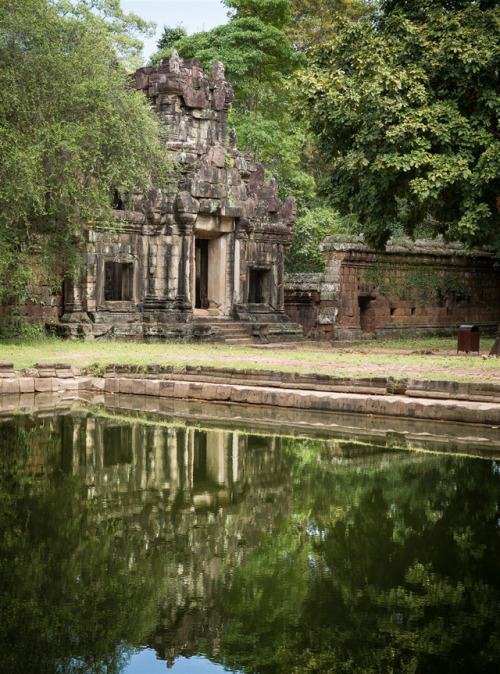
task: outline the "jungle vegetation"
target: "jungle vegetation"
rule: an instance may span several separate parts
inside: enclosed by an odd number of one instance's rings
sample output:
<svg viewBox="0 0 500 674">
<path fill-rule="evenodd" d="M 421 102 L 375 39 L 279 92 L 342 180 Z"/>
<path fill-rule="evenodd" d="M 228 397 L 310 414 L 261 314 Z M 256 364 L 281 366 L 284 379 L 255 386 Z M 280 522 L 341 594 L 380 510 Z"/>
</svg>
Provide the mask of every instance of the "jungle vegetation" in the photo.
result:
<svg viewBox="0 0 500 674">
<path fill-rule="evenodd" d="M 42 266 L 55 272 L 54 277 L 60 280 L 60 272 L 69 271 L 75 260 L 75 242 L 81 237 L 83 223 L 98 220 L 109 223 L 113 192 L 117 186 L 147 190 L 153 182 L 161 182 L 168 167 L 168 156 L 158 141 L 160 129 L 156 116 L 146 107 L 144 97 L 130 88 L 126 71 L 140 64 L 141 35 L 149 34 L 152 27 L 137 16 L 123 14 L 118 0 L 0 0 L 0 173 L 0 300 L 5 300 L 13 292 L 21 295 L 26 291 L 32 272 L 31 255 L 35 250 Z"/>
<path fill-rule="evenodd" d="M 229 22 L 210 31 L 184 36 L 174 44 L 182 57 L 196 57 L 208 66 L 217 58 L 223 62 L 236 93 L 231 122 L 238 132 L 239 148 L 255 150 L 269 173 L 278 180 L 282 196 L 295 195 L 299 210 L 295 242 L 287 260 L 289 271 L 321 271 L 323 263 L 317 246 L 325 236 L 342 232 L 363 233 L 368 242 L 381 249 L 391 235 L 442 236 L 447 240 L 459 240 L 468 246 L 489 245 L 500 247 L 499 231 L 500 165 L 498 114 L 499 109 L 500 9 L 494 1 L 444 0 L 382 0 L 378 3 L 360 0 L 224 0 L 229 12 Z"/>
<path fill-rule="evenodd" d="M 369 242 L 380 249 L 392 234 L 442 236 L 471 245 L 500 245 L 500 145 L 499 132 L 500 8 L 494 0 L 314 0 L 224 0 L 229 14 L 228 24 L 188 36 L 183 26 L 165 26 L 153 64 L 175 47 L 182 57 L 195 57 L 209 67 L 215 58 L 223 62 L 237 97 L 230 114 L 230 126 L 236 127 L 239 149 L 253 150 L 279 185 L 281 198 L 293 194 L 299 206 L 295 242 L 286 260 L 289 271 L 322 271 L 323 261 L 317 247 L 326 235 L 362 232 Z M 118 0 L 0 0 L 0 153 L 0 295 L 25 292 L 31 272 L 30 253 L 42 249 L 42 264 L 70 268 L 83 222 L 108 219 L 114 188 L 146 190 L 165 179 L 169 161 L 159 142 L 159 124 L 141 96 L 127 87 L 127 72 L 140 64 L 140 37 L 149 34 L 151 26 L 136 16 L 123 14 Z"/>
</svg>

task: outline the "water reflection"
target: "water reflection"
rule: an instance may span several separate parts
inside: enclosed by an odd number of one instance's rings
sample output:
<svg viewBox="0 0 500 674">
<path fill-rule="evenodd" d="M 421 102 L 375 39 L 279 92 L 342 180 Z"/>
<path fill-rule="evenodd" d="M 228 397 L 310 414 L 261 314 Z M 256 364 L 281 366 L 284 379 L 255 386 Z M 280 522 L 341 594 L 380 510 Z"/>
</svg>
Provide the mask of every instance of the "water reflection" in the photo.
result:
<svg viewBox="0 0 500 674">
<path fill-rule="evenodd" d="M 391 451 L 364 443 L 290 438 L 137 422 L 82 412 L 44 417 L 22 417 L 0 424 L 1 449 L 0 510 L 1 531 L 0 570 L 1 601 L 0 642 L 3 672 L 126 672 L 131 656 L 145 647 L 171 667 L 179 657 L 203 656 L 236 672 L 372 672 L 497 671 L 500 664 L 500 588 L 499 469 L 497 461 Z"/>
</svg>

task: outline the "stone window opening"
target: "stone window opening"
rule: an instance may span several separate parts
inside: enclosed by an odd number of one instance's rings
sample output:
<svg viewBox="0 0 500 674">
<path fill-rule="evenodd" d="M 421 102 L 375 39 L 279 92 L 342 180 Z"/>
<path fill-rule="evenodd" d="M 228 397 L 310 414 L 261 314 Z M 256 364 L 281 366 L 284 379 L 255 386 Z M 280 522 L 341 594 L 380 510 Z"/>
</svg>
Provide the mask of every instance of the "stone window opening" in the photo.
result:
<svg viewBox="0 0 500 674">
<path fill-rule="evenodd" d="M 125 210 L 124 203 L 120 195 L 119 190 L 115 189 L 113 194 L 112 201 L 112 208 L 115 210 Z"/>
<path fill-rule="evenodd" d="M 124 263 L 109 261 L 105 261 L 105 268 L 104 297 L 105 301 L 128 301 L 132 300 L 132 289 L 133 267 L 133 263 Z"/>
<path fill-rule="evenodd" d="M 391 307 L 390 310 L 390 316 L 394 316 L 395 315 L 395 311 L 396 311 L 395 307 Z"/>
<path fill-rule="evenodd" d="M 269 304 L 269 286 L 270 274 L 269 270 L 263 269 L 249 269 L 249 278 L 248 301 L 249 304 Z"/>
</svg>

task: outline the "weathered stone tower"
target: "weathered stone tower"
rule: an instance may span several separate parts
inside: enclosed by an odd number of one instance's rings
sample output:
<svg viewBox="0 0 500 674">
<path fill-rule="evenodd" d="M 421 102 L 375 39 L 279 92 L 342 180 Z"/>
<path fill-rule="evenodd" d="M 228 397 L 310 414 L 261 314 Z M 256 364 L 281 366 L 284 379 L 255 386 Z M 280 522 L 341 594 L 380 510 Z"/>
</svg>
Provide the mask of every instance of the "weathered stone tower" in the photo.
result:
<svg viewBox="0 0 500 674">
<path fill-rule="evenodd" d="M 295 203 L 291 197 L 283 204 L 278 198 L 275 180 L 265 180 L 263 166 L 255 161 L 252 153 L 237 151 L 235 132 L 227 133 L 227 113 L 234 95 L 221 63 L 216 61 L 209 77 L 197 60 L 182 60 L 174 51 L 171 59 L 163 59 L 159 66 L 138 69 L 134 76 L 136 88 L 143 91 L 160 116 L 174 164 L 175 179 L 168 190 L 153 189 L 148 195 L 138 194 L 117 199 L 116 217 L 120 224 L 114 234 L 97 226 L 88 230 L 82 273 L 65 287 L 63 331 L 70 336 L 170 339 L 221 338 L 229 324 L 238 321 L 254 334 L 279 339 L 301 335 L 300 327 L 292 324 L 284 313 L 284 253 L 292 241 Z"/>
</svg>

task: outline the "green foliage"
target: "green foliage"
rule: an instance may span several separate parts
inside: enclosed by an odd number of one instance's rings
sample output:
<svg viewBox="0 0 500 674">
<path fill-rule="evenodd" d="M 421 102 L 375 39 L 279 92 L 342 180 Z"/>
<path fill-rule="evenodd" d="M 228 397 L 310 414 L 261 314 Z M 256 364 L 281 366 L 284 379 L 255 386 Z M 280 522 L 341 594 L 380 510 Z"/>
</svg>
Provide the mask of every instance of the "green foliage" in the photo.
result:
<svg viewBox="0 0 500 674">
<path fill-rule="evenodd" d="M 167 26 L 164 26 L 163 32 L 160 38 L 157 43 L 158 49 L 163 49 L 172 48 L 177 41 L 187 36 L 187 33 L 185 29 L 182 25 L 178 25 L 177 27 L 171 28 Z"/>
<path fill-rule="evenodd" d="M 313 208 L 317 192 L 316 181 L 320 172 L 315 141 L 308 128 L 306 110 L 298 108 L 290 103 L 290 78 L 297 69 L 305 64 L 305 57 L 297 46 L 304 50 L 309 43 L 336 30 L 340 14 L 355 19 L 372 12 L 367 4 L 359 0 L 322 1 L 318 7 L 313 2 L 291 2 L 287 0 L 225 0 L 230 12 L 230 22 L 226 25 L 182 39 L 174 44 L 183 58 L 197 58 L 208 68 L 216 58 L 224 64 L 227 78 L 233 86 L 236 98 L 230 114 L 229 125 L 236 128 L 239 149 L 252 151 L 265 166 L 267 175 L 277 180 L 280 197 L 294 196 L 297 202 L 299 214 L 305 209 Z M 308 233 L 305 228 L 312 216 L 309 210 L 297 224 L 296 244 L 289 258 L 294 269 L 321 269 L 323 265 L 317 246 L 327 234 L 339 231 L 336 225 L 328 224 L 332 218 L 337 222 L 338 218 L 332 210 L 325 220 L 321 207 L 312 231 Z M 319 228 L 321 218 L 326 229 L 322 235 Z M 159 51 L 151 62 L 157 62 L 161 56 Z M 301 252 L 298 247 L 303 244 L 305 249 Z"/>
<path fill-rule="evenodd" d="M 48 338 L 44 325 L 36 322 L 32 323 L 27 321 L 21 317 L 14 321 L 10 316 L 5 320 L 0 320 L 0 339 L 22 338 L 23 342 L 37 342 L 42 338 Z M 54 338 L 49 335 L 49 338 Z"/>
<path fill-rule="evenodd" d="M 149 61 L 149 65 L 158 65 L 162 58 L 167 58 L 171 56 L 172 49 L 176 44 L 180 40 L 188 36 L 184 27 L 180 25 L 173 28 L 164 25 L 163 33 L 157 43 L 158 50 L 151 57 Z"/>
<path fill-rule="evenodd" d="M 500 655 L 499 584 L 494 569 L 498 568 L 497 495 L 499 480 L 497 463 L 452 457 L 382 454 L 380 448 L 344 440 L 330 444 L 309 440 L 285 440 L 284 445 L 285 460 L 290 470 L 293 493 L 293 517 L 275 519 L 272 540 L 265 536 L 247 564 L 236 572 L 232 586 L 226 592 L 224 608 L 227 625 L 218 655 L 222 662 L 248 671 L 271 672 L 411 672 L 448 670 L 459 671 L 493 671 Z"/>
<path fill-rule="evenodd" d="M 111 211 L 111 196 L 116 188 L 147 190 L 153 178 L 161 184 L 166 172 L 166 154 L 158 141 L 159 123 L 146 106 L 143 96 L 131 90 L 126 72 L 116 59 L 129 60 L 137 54 L 137 41 L 132 33 L 145 25 L 141 21 L 123 15 L 116 0 L 105 0 L 71 3 L 60 0 L 11 0 L 8 11 L 0 11 L 0 86 L 4 93 L 0 102 L 0 280 L 3 297 L 13 291 L 22 294 L 26 289 L 26 270 L 32 266 L 33 254 L 46 269 L 56 264 L 63 271 L 75 263 L 75 245 L 88 221 L 100 220 L 109 226 Z"/>
<path fill-rule="evenodd" d="M 166 467 L 185 443 L 185 429 L 159 429 L 149 428 L 154 416 L 134 428 L 131 462 L 109 464 L 100 418 L 84 426 L 82 409 L 74 414 L 18 418 L 1 424 L 0 485 L 0 649 L 3 672 L 119 674 L 133 648 L 147 643 L 164 653 L 189 631 L 190 649 L 209 655 L 230 670 L 277 673 L 326 672 L 496 672 L 500 658 L 500 538 L 498 534 L 500 469 L 498 461 L 455 456 L 447 438 L 447 456 L 386 449 L 389 438 L 395 448 L 409 439 L 394 432 L 381 438 L 380 428 L 368 438 L 366 431 L 350 436 L 334 429 L 322 440 L 289 437 L 256 444 L 240 453 L 242 469 L 229 502 L 221 501 L 214 507 L 192 507 L 184 477 L 166 487 L 156 480 L 158 465 L 141 457 L 161 448 Z M 108 428 L 123 426 L 124 417 L 111 415 Z M 124 485 L 123 474 L 128 463 L 132 471 Z M 88 444 L 94 427 L 98 441 Z"/>
<path fill-rule="evenodd" d="M 308 170 L 307 157 L 311 144 L 303 123 L 297 122 L 290 107 L 289 96 L 286 86 L 288 76 L 304 63 L 304 56 L 294 49 L 282 29 L 288 20 L 288 0 L 255 0 L 226 3 L 233 11 L 229 23 L 207 32 L 201 32 L 176 42 L 176 49 L 183 58 L 198 58 L 208 69 L 217 58 L 225 65 L 226 76 L 233 86 L 236 98 L 230 115 L 229 124 L 237 129 L 238 147 L 243 150 L 251 150 L 266 167 L 268 176 L 273 177 L 277 180 L 282 198 L 292 195 L 301 203 L 307 203 L 313 198 L 315 191 L 314 179 Z"/>
<path fill-rule="evenodd" d="M 357 21 L 364 17 L 372 16 L 374 9 L 373 4 L 364 0 L 291 0 L 291 20 L 285 29 L 288 36 L 297 49 L 304 51 L 313 46 L 329 41 L 336 36 L 344 19 L 352 21 Z"/>
<path fill-rule="evenodd" d="M 358 271 L 358 281 L 368 282 L 377 288 L 377 292 L 381 295 L 397 297 L 402 300 L 414 300 L 422 306 L 441 304 L 446 296 L 453 295 L 456 302 L 467 299 L 473 293 L 468 277 L 460 272 L 444 274 L 434 269 L 427 269 L 408 271 L 402 278 L 397 276 L 398 269 L 396 265 L 376 263 L 373 267 L 366 270 L 363 274 Z"/>
<path fill-rule="evenodd" d="M 267 176 L 277 179 L 280 197 L 294 196 L 300 205 L 311 203 L 315 195 L 316 185 L 309 164 L 313 154 L 310 138 L 305 129 L 304 125 L 295 123 L 290 110 L 284 109 L 280 117 L 275 118 L 264 114 L 255 115 L 246 110 L 240 110 L 233 108 L 229 118 L 229 124 L 237 129 L 238 137 L 238 149 L 253 151 L 257 159 L 265 165 Z"/>
<path fill-rule="evenodd" d="M 57 418 L 47 422 L 20 416 L 15 423 L 3 423 L 1 428 L 2 448 L 0 459 L 0 648 L 3 672 L 24 672 L 78 674 L 118 674 L 135 648 L 141 645 L 157 624 L 159 613 L 156 591 L 164 585 L 165 563 L 153 549 L 149 555 L 144 554 L 142 537 L 123 529 L 123 524 L 116 521 L 98 500 L 82 500 L 81 495 L 86 486 L 76 477 L 57 471 L 56 461 L 61 449 L 61 437 L 64 433 Z M 45 453 L 49 456 L 43 476 L 35 474 L 36 462 Z"/>
<path fill-rule="evenodd" d="M 482 3 L 449 3 L 420 2 L 400 4 L 419 9 L 408 16 L 398 11 L 383 13 L 375 24 L 367 21 L 345 25 L 331 43 L 310 50 L 310 66 L 298 79 L 303 102 L 310 110 L 313 131 L 319 136 L 321 150 L 328 169 L 327 189 L 331 203 L 345 212 L 355 212 L 361 222 L 366 239 L 377 247 L 383 246 L 398 222 L 410 236 L 429 216 L 434 234 L 442 233 L 447 239 L 458 239 L 469 245 L 493 244 L 499 232 L 500 218 L 497 201 L 500 191 L 500 149 L 498 121 L 499 101 L 498 93 L 500 54 L 500 7 Z"/>
<path fill-rule="evenodd" d="M 257 551 L 244 566 L 236 570 L 233 580 L 224 597 L 224 608 L 228 615 L 228 624 L 221 639 L 221 650 L 224 655 L 224 664 L 232 668 L 247 671 L 275 671 L 278 653 L 276 649 L 277 642 L 287 643 L 297 629 L 301 608 L 307 596 L 308 566 L 307 562 L 310 546 L 293 520 L 279 516 L 274 523 L 275 529 L 272 536 L 263 536 Z"/>
<path fill-rule="evenodd" d="M 338 211 L 327 206 L 320 206 L 315 208 L 306 208 L 298 217 L 295 224 L 295 232 L 293 244 L 285 258 L 286 272 L 301 272 L 306 273 L 317 272 L 322 273 L 325 269 L 325 259 L 319 247 L 326 237 L 341 234 L 358 234 L 359 226 L 352 216 L 341 216 Z"/>
<path fill-rule="evenodd" d="M 185 58 L 196 58 L 209 68 L 214 60 L 221 60 L 226 69 L 226 76 L 234 87 L 236 98 L 235 105 L 256 114 L 260 111 L 266 114 L 271 114 L 282 107 L 284 100 L 283 86 L 286 77 L 297 69 L 303 61 L 303 57 L 294 50 L 282 30 L 271 24 L 264 23 L 261 19 L 255 16 L 236 16 L 226 25 L 217 27 L 210 31 L 198 33 L 177 42 L 176 47 L 180 55 Z"/>
<path fill-rule="evenodd" d="M 256 17 L 264 24 L 273 26 L 281 30 L 287 25 L 290 19 L 290 13 L 289 0 L 223 0 L 223 4 L 232 10 L 229 15 L 239 18 L 252 17 Z"/>
</svg>

